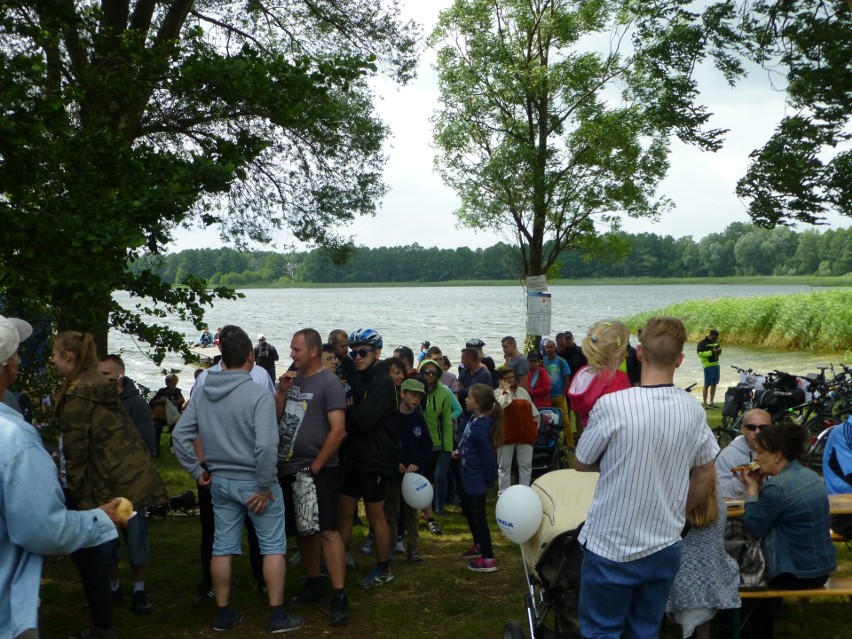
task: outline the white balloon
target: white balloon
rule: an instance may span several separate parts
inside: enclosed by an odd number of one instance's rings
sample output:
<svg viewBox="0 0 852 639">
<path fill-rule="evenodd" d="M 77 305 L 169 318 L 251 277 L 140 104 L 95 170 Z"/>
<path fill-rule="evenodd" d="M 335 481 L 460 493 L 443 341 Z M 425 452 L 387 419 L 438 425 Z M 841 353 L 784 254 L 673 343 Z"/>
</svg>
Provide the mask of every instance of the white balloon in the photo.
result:
<svg viewBox="0 0 852 639">
<path fill-rule="evenodd" d="M 406 473 L 403 478 L 402 485 L 402 494 L 405 501 L 409 506 L 415 509 L 424 509 L 432 503 L 433 495 L 433 489 L 431 484 L 426 478 L 419 474 L 415 473 Z"/>
<path fill-rule="evenodd" d="M 522 485 L 513 485 L 503 492 L 496 503 L 495 513 L 498 526 L 503 533 L 513 542 L 522 544 L 532 537 L 538 529 L 541 523 L 543 512 L 542 504 L 538 495 L 532 488 Z"/>
</svg>

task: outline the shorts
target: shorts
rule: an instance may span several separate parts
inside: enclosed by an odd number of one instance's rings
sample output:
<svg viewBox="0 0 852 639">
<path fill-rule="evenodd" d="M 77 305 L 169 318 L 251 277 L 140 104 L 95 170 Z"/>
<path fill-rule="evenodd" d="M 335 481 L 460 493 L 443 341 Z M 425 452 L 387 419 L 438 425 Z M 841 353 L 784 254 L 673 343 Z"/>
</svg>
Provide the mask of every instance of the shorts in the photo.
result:
<svg viewBox="0 0 852 639">
<path fill-rule="evenodd" d="M 146 566 L 149 562 L 149 549 L 147 520 L 143 511 L 139 512 L 127 521 L 127 526 L 122 532 L 128 551 L 128 559 L 131 566 Z M 120 558 L 120 539 L 115 539 L 104 544 L 105 563 L 109 564 L 118 562 Z"/>
<path fill-rule="evenodd" d="M 720 365 L 715 365 L 704 368 L 704 386 L 710 386 L 717 385 L 720 380 Z"/>
<path fill-rule="evenodd" d="M 345 474 L 341 482 L 341 494 L 357 499 L 363 498 L 365 503 L 374 503 L 384 501 L 386 494 L 386 488 L 387 478 L 377 473 L 350 469 Z"/>
<path fill-rule="evenodd" d="M 249 511 L 245 504 L 255 490 L 257 484 L 252 480 L 239 480 L 223 478 L 214 474 L 211 489 L 215 526 L 212 555 L 216 556 L 241 554 L 242 531 L 246 514 L 250 517 L 257 534 L 261 555 L 269 555 L 286 554 L 286 540 L 284 534 L 284 505 L 280 485 L 274 484 L 271 491 L 273 499 L 267 502 L 265 510 L 260 515 Z"/>
<path fill-rule="evenodd" d="M 338 531 L 339 472 L 339 468 L 335 467 L 323 467 L 314 479 L 317 495 L 319 525 L 320 531 Z M 297 536 L 292 484 L 296 475 L 284 475 L 278 477 L 283 494 L 285 509 L 285 530 L 288 538 Z"/>
</svg>

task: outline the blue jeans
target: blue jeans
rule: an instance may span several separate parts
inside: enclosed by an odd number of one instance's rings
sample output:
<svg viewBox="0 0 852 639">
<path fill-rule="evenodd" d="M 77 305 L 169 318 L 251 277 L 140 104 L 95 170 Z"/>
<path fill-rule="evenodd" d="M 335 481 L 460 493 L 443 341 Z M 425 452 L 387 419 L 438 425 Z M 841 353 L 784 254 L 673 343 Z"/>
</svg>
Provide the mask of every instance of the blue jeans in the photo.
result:
<svg viewBox="0 0 852 639">
<path fill-rule="evenodd" d="M 579 604 L 581 634 L 586 639 L 657 639 L 668 596 L 675 577 L 679 569 L 682 541 L 644 558 L 628 562 L 615 562 L 599 556 L 584 548 Z"/>
<path fill-rule="evenodd" d="M 444 514 L 447 490 L 447 478 L 450 467 L 451 458 L 451 454 L 446 451 L 442 450 L 437 452 L 437 461 L 435 471 L 435 488 L 434 503 L 437 514 Z"/>
<path fill-rule="evenodd" d="M 281 488 L 276 482 L 271 489 L 273 500 L 267 502 L 265 510 L 259 515 L 248 510 L 245 504 L 255 490 L 256 486 L 254 481 L 227 479 L 214 474 L 211 490 L 215 524 L 213 551 L 214 556 L 241 554 L 242 531 L 246 514 L 248 514 L 254 525 L 257 534 L 261 555 L 286 554 L 286 544 L 284 528 L 284 509 Z"/>
</svg>

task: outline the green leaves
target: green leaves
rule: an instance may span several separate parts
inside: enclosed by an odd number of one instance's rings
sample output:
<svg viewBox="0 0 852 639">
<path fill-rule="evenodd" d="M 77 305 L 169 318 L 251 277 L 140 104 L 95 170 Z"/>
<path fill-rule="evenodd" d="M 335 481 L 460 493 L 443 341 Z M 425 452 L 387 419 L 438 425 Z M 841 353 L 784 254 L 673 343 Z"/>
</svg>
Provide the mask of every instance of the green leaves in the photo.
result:
<svg viewBox="0 0 852 639">
<path fill-rule="evenodd" d="M 456 190 L 463 204 L 457 214 L 462 225 L 505 230 L 517 239 L 525 274 L 545 273 L 556 262 L 560 252 L 601 231 L 595 226 L 617 224 L 617 213 L 654 218 L 669 202 L 656 196 L 655 189 L 667 170 L 668 135 L 713 149 L 721 132 L 700 130 L 707 116 L 694 102 L 696 88 L 683 74 L 691 68 L 697 34 L 686 25 L 675 25 L 670 39 L 657 43 L 654 51 L 620 51 L 616 44 L 626 35 L 620 3 L 552 1 L 532 4 L 518 0 L 459 0 L 442 14 L 429 42 L 438 52 L 437 70 L 443 104 L 433 119 L 435 142 L 441 153 L 435 162 L 444 180 Z M 599 42 L 614 44 L 612 49 L 594 47 Z"/>
<path fill-rule="evenodd" d="M 160 316 L 164 308 L 201 325 L 203 308 L 228 290 L 206 292 L 206 283 L 188 276 L 178 291 L 165 287 L 150 273 L 128 271 L 127 261 L 158 252 L 183 229 L 215 225 L 239 246 L 250 240 L 267 241 L 273 229 L 290 228 L 296 238 L 337 251 L 346 250 L 341 223 L 373 211 L 384 190 L 381 177 L 386 129 L 374 112 L 367 78 L 379 69 L 405 81 L 413 75 L 417 28 L 399 21 L 396 1 L 341 0 L 288 3 L 211 1 L 187 6 L 182 2 L 134 3 L 131 11 L 117 3 L 65 3 L 47 10 L 42 2 L 14 0 L 0 4 L 0 206 L 7 223 L 0 237 L 0 296 L 36 317 L 45 311 L 62 327 L 100 332 L 104 349 L 108 314 L 113 327 L 131 332 L 154 345 L 154 358 L 161 358 L 164 348 L 177 348 L 179 336 L 144 322 L 144 315 Z M 135 315 L 110 304 L 111 292 L 122 289 L 148 299 Z"/>
</svg>

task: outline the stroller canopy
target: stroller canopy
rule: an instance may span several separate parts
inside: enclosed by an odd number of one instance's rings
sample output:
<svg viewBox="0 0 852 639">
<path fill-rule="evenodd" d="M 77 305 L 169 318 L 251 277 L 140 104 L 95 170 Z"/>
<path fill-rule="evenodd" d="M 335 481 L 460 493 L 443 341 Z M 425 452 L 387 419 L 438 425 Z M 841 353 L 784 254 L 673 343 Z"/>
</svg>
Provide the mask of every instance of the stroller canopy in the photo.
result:
<svg viewBox="0 0 852 639">
<path fill-rule="evenodd" d="M 574 530 L 585 520 L 594 495 L 599 473 L 579 472 L 572 469 L 564 469 L 547 473 L 538 478 L 532 485 L 541 500 L 543 511 L 542 521 L 536 533 L 526 542 L 521 545 L 525 561 L 530 568 L 534 568 L 541 554 L 553 538 L 564 532 Z"/>
</svg>

